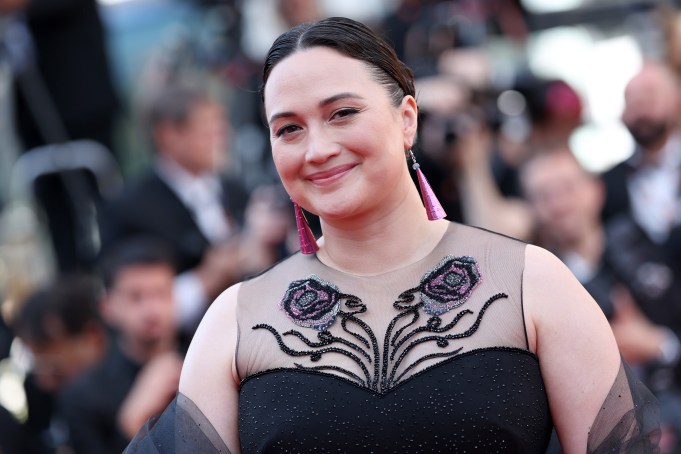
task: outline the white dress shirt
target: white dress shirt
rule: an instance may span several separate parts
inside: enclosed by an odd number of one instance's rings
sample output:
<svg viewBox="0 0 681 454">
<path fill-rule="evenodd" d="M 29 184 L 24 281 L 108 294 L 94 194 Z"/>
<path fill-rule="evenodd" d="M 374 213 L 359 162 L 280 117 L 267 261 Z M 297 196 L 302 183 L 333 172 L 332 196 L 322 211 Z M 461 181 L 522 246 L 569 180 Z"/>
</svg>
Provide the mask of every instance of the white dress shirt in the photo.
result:
<svg viewBox="0 0 681 454">
<path fill-rule="evenodd" d="M 631 202 L 632 215 L 639 226 L 643 228 L 653 241 L 661 243 L 666 240 L 671 229 L 681 222 L 681 197 L 679 197 L 679 190 L 681 182 L 681 136 L 675 134 L 667 142 L 664 148 L 660 152 L 660 159 L 655 163 L 641 163 L 628 180 L 628 190 Z"/>
<path fill-rule="evenodd" d="M 172 160 L 159 156 L 154 164 L 159 175 L 169 186 L 182 202 L 193 214 L 198 228 L 210 243 L 214 245 L 225 241 L 232 234 L 234 230 L 222 204 L 222 189 L 218 175 L 208 173 L 198 175 L 192 174 Z M 174 283 L 174 294 L 178 320 L 182 329 L 194 329 L 209 302 L 203 285 L 196 273 L 190 270 L 182 273 L 177 276 Z"/>
</svg>

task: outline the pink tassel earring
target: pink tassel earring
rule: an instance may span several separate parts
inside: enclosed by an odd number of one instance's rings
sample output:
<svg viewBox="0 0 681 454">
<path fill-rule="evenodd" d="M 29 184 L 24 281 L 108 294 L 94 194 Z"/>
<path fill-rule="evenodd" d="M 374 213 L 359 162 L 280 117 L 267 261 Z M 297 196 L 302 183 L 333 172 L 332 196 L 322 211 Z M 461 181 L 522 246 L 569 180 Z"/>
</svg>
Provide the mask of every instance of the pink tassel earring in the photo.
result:
<svg viewBox="0 0 681 454">
<path fill-rule="evenodd" d="M 312 254 L 319 250 L 317 243 L 309 225 L 302 210 L 296 202 L 292 200 L 294 207 L 295 216 L 300 245 L 300 249 L 303 254 Z"/>
<path fill-rule="evenodd" d="M 425 177 L 420 169 L 420 165 L 416 161 L 415 156 L 410 148 L 407 152 L 412 161 L 412 167 L 416 172 L 423 201 L 427 214 L 429 220 L 437 220 L 446 217 L 446 213 Z"/>
</svg>

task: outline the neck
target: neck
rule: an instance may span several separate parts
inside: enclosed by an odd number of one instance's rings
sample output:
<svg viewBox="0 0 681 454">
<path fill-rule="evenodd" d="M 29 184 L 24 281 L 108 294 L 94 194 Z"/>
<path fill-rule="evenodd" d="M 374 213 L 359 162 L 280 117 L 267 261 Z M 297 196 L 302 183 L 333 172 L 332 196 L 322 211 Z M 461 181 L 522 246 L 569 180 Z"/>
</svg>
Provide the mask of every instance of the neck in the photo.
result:
<svg viewBox="0 0 681 454">
<path fill-rule="evenodd" d="M 119 338 L 119 345 L 124 354 L 133 361 L 138 364 L 144 364 L 157 355 L 161 353 L 173 350 L 176 347 L 174 339 L 162 339 L 152 343 L 147 343 L 137 342 L 133 340 L 123 338 Z"/>
<path fill-rule="evenodd" d="M 369 220 L 367 216 L 351 221 L 335 222 L 322 219 L 323 237 L 320 242 L 319 259 L 326 264 L 344 272 L 360 275 L 372 275 L 379 274 L 403 267 L 424 257 L 437 245 L 449 224 L 446 220 L 429 221 L 417 190 L 407 192 L 405 198 L 392 209 L 387 209 L 371 215 Z"/>
<path fill-rule="evenodd" d="M 589 228 L 581 235 L 577 238 L 570 240 L 557 243 L 559 255 L 570 253 L 576 254 L 591 264 L 599 263 L 601 260 L 605 243 L 605 237 L 603 229 L 600 225 L 594 225 Z"/>
<path fill-rule="evenodd" d="M 662 159 L 663 151 L 665 147 L 671 136 L 667 134 L 657 142 L 644 148 L 643 156 L 643 160 L 649 164 L 656 165 L 654 164 L 659 164 Z"/>
</svg>

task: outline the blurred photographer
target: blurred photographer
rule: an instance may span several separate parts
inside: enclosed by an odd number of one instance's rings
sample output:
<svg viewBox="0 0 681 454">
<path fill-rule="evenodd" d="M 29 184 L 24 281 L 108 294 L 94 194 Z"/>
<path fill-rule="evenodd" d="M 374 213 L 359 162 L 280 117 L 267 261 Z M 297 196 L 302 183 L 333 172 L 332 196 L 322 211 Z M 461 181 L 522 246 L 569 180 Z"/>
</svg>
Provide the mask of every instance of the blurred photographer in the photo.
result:
<svg viewBox="0 0 681 454">
<path fill-rule="evenodd" d="M 512 190 L 507 194 L 502 193 L 499 183 L 501 173 L 496 176 L 494 169 L 506 166 L 500 150 L 502 142 L 499 138 L 502 115 L 495 109 L 496 95 L 489 89 L 474 89 L 456 79 L 445 76 L 417 80 L 417 87 L 422 114 L 419 138 L 424 158 L 421 165 L 427 167 L 433 188 L 451 219 L 493 230 L 521 239 L 528 239 L 533 226 L 526 203 L 514 195 Z"/>
<path fill-rule="evenodd" d="M 0 0 L 0 66 L 8 67 L 11 72 L 8 103 L 13 123 L 9 128 L 16 132 L 21 154 L 39 149 L 30 170 L 36 174 L 33 180 L 20 181 L 29 185 L 47 219 L 59 271 L 66 272 L 93 269 L 96 252 L 96 240 L 89 235 L 94 218 L 91 214 L 100 197 L 93 172 L 85 169 L 84 159 L 80 154 L 77 167 L 64 169 L 64 160 L 53 159 L 55 154 L 65 150 L 75 153 L 78 148 L 72 142 L 86 139 L 95 146 L 79 148 L 96 160 L 104 159 L 108 171 L 116 172 L 114 137 L 114 125 L 118 112 L 118 96 L 114 88 L 107 51 L 105 33 L 97 0 Z M 45 147 L 49 145 L 63 145 L 63 147 Z"/>
</svg>

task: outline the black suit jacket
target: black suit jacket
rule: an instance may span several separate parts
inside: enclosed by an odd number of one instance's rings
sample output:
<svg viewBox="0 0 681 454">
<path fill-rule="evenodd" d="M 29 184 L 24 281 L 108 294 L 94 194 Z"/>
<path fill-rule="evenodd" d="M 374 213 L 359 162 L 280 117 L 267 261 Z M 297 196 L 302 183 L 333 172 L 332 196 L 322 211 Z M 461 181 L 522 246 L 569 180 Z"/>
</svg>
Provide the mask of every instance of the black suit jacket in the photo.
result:
<svg viewBox="0 0 681 454">
<path fill-rule="evenodd" d="M 609 221 L 622 214 L 629 213 L 631 208 L 627 181 L 630 174 L 634 171 L 634 165 L 628 160 L 618 164 L 603 174 L 602 179 L 605 186 L 606 193 L 606 197 L 602 212 L 602 217 L 605 222 Z"/>
<path fill-rule="evenodd" d="M 100 231 L 103 254 L 120 241 L 136 235 L 150 235 L 158 238 L 166 243 L 175 256 L 177 271 L 180 273 L 193 268 L 199 264 L 210 243 L 200 230 L 191 211 L 186 207 L 176 194 L 158 174 L 152 170 L 124 191 L 120 197 L 102 207 L 100 221 Z M 247 198 L 247 194 L 243 187 L 232 179 L 222 179 L 223 206 L 228 214 L 240 226 L 243 222 L 243 216 Z"/>
<path fill-rule="evenodd" d="M 0 405 L 0 453 L 7 454 L 17 454 L 28 452 L 26 435 L 24 429 L 8 410 Z"/>
<path fill-rule="evenodd" d="M 125 398 L 132 387 L 142 367 L 124 355 L 117 343 L 113 341 L 106 357 L 97 365 L 84 373 L 58 395 L 58 414 L 68 424 L 69 434 L 69 443 L 76 453 L 92 453 L 107 454 L 122 453 L 129 441 L 118 429 L 117 414 Z"/>
</svg>

